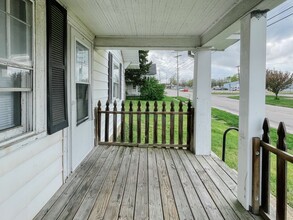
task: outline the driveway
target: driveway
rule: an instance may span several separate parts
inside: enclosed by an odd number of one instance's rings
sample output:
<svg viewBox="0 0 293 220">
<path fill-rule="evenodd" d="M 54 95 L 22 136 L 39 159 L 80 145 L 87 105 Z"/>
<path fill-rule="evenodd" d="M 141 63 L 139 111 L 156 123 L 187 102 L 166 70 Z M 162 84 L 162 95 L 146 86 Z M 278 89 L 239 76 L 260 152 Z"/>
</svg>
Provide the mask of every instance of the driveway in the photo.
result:
<svg viewBox="0 0 293 220">
<path fill-rule="evenodd" d="M 269 105 L 266 105 L 266 116 L 270 121 L 270 125 L 275 128 L 277 128 L 280 121 L 286 122 L 285 123 L 287 131 L 287 132 L 293 134 L 293 110 L 292 108 L 288 108 Z M 237 100 L 232 99 L 228 98 L 224 95 L 212 95 L 212 107 L 213 107 L 238 115 L 239 113 L 239 101 Z M 192 92 L 180 92 L 179 95 L 187 98 L 192 99 Z M 167 94 L 170 96 L 176 96 L 176 90 L 166 90 Z"/>
</svg>

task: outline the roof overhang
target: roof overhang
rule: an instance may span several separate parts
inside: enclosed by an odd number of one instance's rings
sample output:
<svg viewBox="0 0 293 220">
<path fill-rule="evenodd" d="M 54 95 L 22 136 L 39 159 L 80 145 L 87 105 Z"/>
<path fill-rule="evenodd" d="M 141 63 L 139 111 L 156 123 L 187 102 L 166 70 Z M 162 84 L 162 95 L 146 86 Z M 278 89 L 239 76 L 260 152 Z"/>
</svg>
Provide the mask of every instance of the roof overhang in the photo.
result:
<svg viewBox="0 0 293 220">
<path fill-rule="evenodd" d="M 207 47 L 216 50 L 223 50 L 236 42 L 240 38 L 230 37 L 240 32 L 240 20 L 249 13 L 254 10 L 264 10 L 274 8 L 286 0 L 208 0 L 202 1 L 186 0 L 182 1 L 172 0 L 148 1 L 146 0 L 133 2 L 132 0 L 116 1 L 107 1 L 85 0 L 76 1 L 66 0 L 59 0 L 72 12 L 95 34 L 95 48 L 120 49 L 148 49 L 181 50 L 195 50 L 200 47 Z"/>
<path fill-rule="evenodd" d="M 139 57 L 139 51 L 137 50 L 122 50 L 122 55 L 124 63 L 124 68 L 127 69 L 138 69 L 140 68 Z"/>
</svg>

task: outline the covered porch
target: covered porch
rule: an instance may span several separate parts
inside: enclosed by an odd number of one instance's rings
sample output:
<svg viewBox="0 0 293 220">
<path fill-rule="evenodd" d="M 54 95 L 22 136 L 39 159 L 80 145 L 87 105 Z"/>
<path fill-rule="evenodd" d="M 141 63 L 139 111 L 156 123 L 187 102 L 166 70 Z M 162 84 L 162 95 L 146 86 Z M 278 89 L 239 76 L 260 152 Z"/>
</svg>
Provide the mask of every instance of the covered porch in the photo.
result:
<svg viewBox="0 0 293 220">
<path fill-rule="evenodd" d="M 207 156 L 196 156 L 187 150 L 107 146 L 97 146 L 76 170 L 69 179 L 57 192 L 34 219 L 142 219 L 229 219 L 233 220 L 240 219 L 260 219 L 244 209 L 237 199 L 237 173 L 232 170 L 215 155 Z"/>
</svg>

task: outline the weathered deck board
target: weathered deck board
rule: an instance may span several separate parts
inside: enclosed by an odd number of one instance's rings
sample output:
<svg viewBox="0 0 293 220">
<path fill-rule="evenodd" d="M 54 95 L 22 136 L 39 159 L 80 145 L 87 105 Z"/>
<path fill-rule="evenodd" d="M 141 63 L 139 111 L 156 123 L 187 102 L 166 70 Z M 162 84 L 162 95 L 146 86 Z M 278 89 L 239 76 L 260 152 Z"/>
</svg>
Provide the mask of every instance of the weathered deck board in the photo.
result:
<svg viewBox="0 0 293 220">
<path fill-rule="evenodd" d="M 148 219 L 148 167 L 147 160 L 148 162 L 147 152 L 147 148 L 142 148 L 140 149 L 139 162 L 139 167 L 137 184 L 136 193 L 135 215 L 134 219 L 141 220 Z"/>
<path fill-rule="evenodd" d="M 88 157 L 76 171 L 44 207 L 34 219 L 126 219 L 223 219 L 257 219 L 245 210 L 236 199 L 235 194 L 236 180 L 237 176 L 213 156 L 195 156 L 187 150 L 140 148 L 99 146 L 93 150 L 92 154 Z"/>
<path fill-rule="evenodd" d="M 157 161 L 158 173 L 160 185 L 161 194 L 164 219 L 169 220 L 175 219 L 179 219 L 179 218 L 174 198 L 172 190 L 170 181 L 169 179 L 167 170 L 162 150 L 156 149 L 155 149 Z"/>
<path fill-rule="evenodd" d="M 217 219 L 219 220 L 224 219 L 221 214 L 221 213 L 218 209 L 213 199 L 212 194 L 210 195 L 207 189 L 204 185 L 197 173 L 190 162 L 183 150 L 178 150 L 178 153 L 182 162 L 183 163 L 187 173 L 188 173 L 189 177 L 192 182 L 195 189 L 210 219 Z"/>
<path fill-rule="evenodd" d="M 149 219 L 152 220 L 158 220 L 163 219 L 163 213 L 161 200 L 160 189 L 158 173 L 157 166 L 156 158 L 154 150 L 151 147 L 148 151 L 148 170 L 149 176 L 148 174 L 149 182 Z"/>
</svg>

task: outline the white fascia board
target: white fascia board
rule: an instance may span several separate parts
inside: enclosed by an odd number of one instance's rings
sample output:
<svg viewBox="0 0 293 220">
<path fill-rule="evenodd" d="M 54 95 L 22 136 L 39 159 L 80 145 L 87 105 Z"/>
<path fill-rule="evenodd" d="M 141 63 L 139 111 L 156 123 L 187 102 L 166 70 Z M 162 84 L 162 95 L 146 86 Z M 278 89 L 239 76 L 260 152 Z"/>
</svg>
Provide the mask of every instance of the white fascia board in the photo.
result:
<svg viewBox="0 0 293 220">
<path fill-rule="evenodd" d="M 254 10 L 261 10 L 272 9 L 280 4 L 286 0 L 243 0 L 236 6 L 231 10 L 228 13 L 215 23 L 213 27 L 206 31 L 201 37 L 201 47 L 212 47 L 217 50 L 223 50 L 230 46 L 239 40 L 236 39 L 229 39 L 230 36 L 235 33 L 238 33 L 240 29 L 240 19 L 242 18 L 250 12 Z"/>
<path fill-rule="evenodd" d="M 120 50 L 127 49 L 146 49 L 151 50 L 149 49 L 158 50 L 193 50 L 200 46 L 200 36 L 184 37 L 168 37 L 160 36 L 156 37 L 152 36 L 146 37 L 133 37 L 129 36 L 113 37 L 109 36 L 109 37 L 105 36 L 101 37 L 96 35 L 95 42 L 95 47 L 100 49 L 101 48 L 122 49 Z"/>
</svg>

